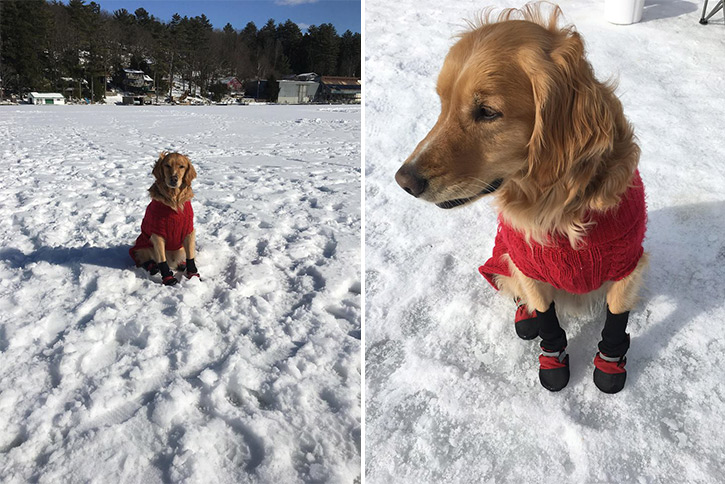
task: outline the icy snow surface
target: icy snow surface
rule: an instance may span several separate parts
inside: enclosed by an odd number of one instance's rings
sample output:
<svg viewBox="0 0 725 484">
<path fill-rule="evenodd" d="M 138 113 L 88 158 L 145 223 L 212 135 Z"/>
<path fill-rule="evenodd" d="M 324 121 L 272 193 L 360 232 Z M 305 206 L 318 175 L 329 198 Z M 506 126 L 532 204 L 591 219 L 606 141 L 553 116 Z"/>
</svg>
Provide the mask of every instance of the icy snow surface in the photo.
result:
<svg viewBox="0 0 725 484">
<path fill-rule="evenodd" d="M 641 171 L 648 194 L 649 220 L 646 247 L 652 258 L 643 299 L 629 320 L 632 346 L 628 356 L 628 383 L 619 395 L 602 395 L 592 383 L 593 359 L 605 315 L 561 318 L 569 337 L 572 377 L 568 387 L 557 394 L 548 393 L 537 381 L 537 343 L 519 340 L 512 329 L 514 303 L 496 294 L 475 269 L 491 255 L 497 219 L 488 199 L 447 212 L 408 196 L 393 180 L 394 172 L 433 125 L 440 111 L 434 82 L 455 33 L 486 4 L 478 1 L 442 2 L 435 0 L 400 2 L 368 0 L 366 4 L 366 472 L 368 484 L 395 482 L 570 483 L 722 483 L 725 458 L 725 302 L 725 28 L 721 13 L 707 26 L 698 25 L 702 4 L 683 1 L 647 2 L 642 23 L 624 27 L 610 24 L 603 19 L 603 2 L 560 1 L 564 13 L 583 35 L 598 78 L 619 77 L 618 92 L 642 146 Z M 498 7 L 522 5 L 496 1 Z"/>
<path fill-rule="evenodd" d="M 1 162 L 0 224 L 0 482 L 177 482 L 204 483 L 353 481 L 360 473 L 360 107 L 237 107 L 21 106 L 0 109 Z M 189 155 L 199 175 L 193 185 L 198 248 L 197 263 L 203 280 L 183 280 L 174 288 L 134 267 L 127 250 L 138 235 L 152 181 L 151 168 L 161 150 L 177 150 Z"/>
</svg>

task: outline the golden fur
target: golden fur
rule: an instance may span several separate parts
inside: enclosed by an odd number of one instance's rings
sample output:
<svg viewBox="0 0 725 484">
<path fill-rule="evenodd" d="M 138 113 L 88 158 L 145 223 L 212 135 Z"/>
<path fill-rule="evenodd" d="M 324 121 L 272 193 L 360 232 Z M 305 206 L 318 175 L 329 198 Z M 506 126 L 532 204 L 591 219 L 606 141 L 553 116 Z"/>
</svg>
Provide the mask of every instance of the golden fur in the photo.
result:
<svg viewBox="0 0 725 484">
<path fill-rule="evenodd" d="M 179 153 L 174 153 L 162 152 L 159 157 L 152 171 L 155 181 L 149 189 L 151 198 L 163 203 L 177 211 L 184 206 L 186 202 L 192 199 L 194 195 L 191 186 L 192 181 L 196 178 L 197 174 L 189 158 Z M 172 177 L 176 177 L 176 182 L 172 184 Z"/>
<path fill-rule="evenodd" d="M 437 81 L 441 112 L 435 126 L 414 151 L 396 176 L 403 187 L 405 176 L 425 180 L 425 190 L 413 195 L 446 208 L 472 202 L 494 190 L 498 209 L 507 223 L 536 242 L 545 243 L 548 234 L 564 234 L 575 248 L 590 225 L 587 213 L 615 208 L 629 185 L 637 166 L 640 152 L 612 85 L 598 82 L 586 57 L 583 41 L 572 26 L 558 27 L 561 10 L 555 5 L 549 15 L 542 13 L 541 4 L 529 4 L 519 10 L 507 9 L 494 18 L 490 10 L 473 23 L 449 51 Z M 512 264 L 512 278 L 499 277 L 502 289 L 524 299 L 531 308 L 544 311 L 556 296 L 553 287 L 524 277 Z M 633 273 L 623 280 L 606 285 L 607 299 L 612 310 L 628 310 L 633 306 L 647 259 L 646 254 Z"/>
<path fill-rule="evenodd" d="M 197 177 L 196 171 L 188 157 L 176 152 L 172 153 L 162 152 L 156 162 L 152 171 L 155 181 L 148 190 L 152 199 L 163 203 L 176 211 L 183 210 L 184 204 L 192 199 L 194 195 L 191 186 L 192 181 Z M 151 234 L 150 239 L 155 247 L 137 250 L 134 255 L 139 264 L 149 260 L 153 260 L 158 263 L 167 261 L 170 268 L 174 269 L 188 258 L 195 259 L 195 229 L 185 238 L 182 249 L 168 252 L 165 248 L 165 239 L 155 234 Z"/>
</svg>

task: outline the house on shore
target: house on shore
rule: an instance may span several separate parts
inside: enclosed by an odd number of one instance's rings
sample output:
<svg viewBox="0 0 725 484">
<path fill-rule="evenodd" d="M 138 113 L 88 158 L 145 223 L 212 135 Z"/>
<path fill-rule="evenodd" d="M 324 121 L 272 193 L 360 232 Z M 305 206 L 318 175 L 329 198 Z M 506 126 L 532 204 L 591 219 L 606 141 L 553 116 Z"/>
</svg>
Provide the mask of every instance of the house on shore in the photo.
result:
<svg viewBox="0 0 725 484">
<path fill-rule="evenodd" d="M 328 76 L 322 76 L 320 79 L 320 91 L 317 99 L 321 102 L 332 103 L 361 103 L 361 80 L 354 77 Z"/>
<path fill-rule="evenodd" d="M 28 99 L 31 104 L 38 105 L 61 105 L 65 104 L 65 99 L 63 95 L 59 93 L 45 93 L 31 92 Z"/>
<path fill-rule="evenodd" d="M 125 90 L 130 91 L 152 91 L 154 83 L 153 79 L 140 70 L 127 69 L 123 69 L 124 77 L 122 82 Z"/>
<path fill-rule="evenodd" d="M 229 89 L 229 94 L 233 96 L 236 95 L 244 95 L 244 86 L 237 77 L 231 76 L 232 77 L 227 77 L 219 79 L 218 83 L 219 82 L 225 85 Z"/>
<path fill-rule="evenodd" d="M 306 73 L 294 76 L 288 79 L 278 80 L 279 90 L 277 101 L 280 104 L 305 104 L 315 101 L 319 87 L 319 76 L 314 73 Z"/>
<path fill-rule="evenodd" d="M 302 104 L 314 102 L 319 103 L 361 103 L 361 80 L 353 77 L 329 76 L 320 76 L 314 73 L 298 74 L 290 78 L 278 81 L 279 85 L 278 104 Z"/>
<path fill-rule="evenodd" d="M 314 101 L 320 86 L 320 76 L 311 71 L 305 74 L 299 74 L 288 79 L 283 79 L 279 81 L 279 94 L 277 94 L 277 102 L 280 104 L 306 104 Z"/>
</svg>

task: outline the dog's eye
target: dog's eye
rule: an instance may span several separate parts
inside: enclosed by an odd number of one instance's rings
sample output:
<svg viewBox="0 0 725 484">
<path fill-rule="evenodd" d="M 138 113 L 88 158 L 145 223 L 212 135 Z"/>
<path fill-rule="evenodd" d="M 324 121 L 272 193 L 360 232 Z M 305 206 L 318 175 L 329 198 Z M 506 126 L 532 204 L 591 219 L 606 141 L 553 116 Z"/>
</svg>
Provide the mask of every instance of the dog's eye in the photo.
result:
<svg viewBox="0 0 725 484">
<path fill-rule="evenodd" d="M 502 113 L 498 112 L 487 106 L 483 105 L 474 105 L 473 116 L 475 121 L 492 121 L 501 117 Z"/>
</svg>

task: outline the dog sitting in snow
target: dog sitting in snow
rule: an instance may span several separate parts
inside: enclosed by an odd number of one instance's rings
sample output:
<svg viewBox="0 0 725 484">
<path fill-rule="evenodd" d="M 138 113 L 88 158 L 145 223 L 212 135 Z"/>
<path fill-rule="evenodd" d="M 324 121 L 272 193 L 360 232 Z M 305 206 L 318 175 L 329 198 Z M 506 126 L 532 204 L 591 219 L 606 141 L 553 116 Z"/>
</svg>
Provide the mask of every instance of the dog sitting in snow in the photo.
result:
<svg viewBox="0 0 725 484">
<path fill-rule="evenodd" d="M 194 195 L 191 186 L 192 181 L 196 178 L 196 172 L 188 157 L 178 153 L 162 152 L 159 157 L 152 171 L 156 182 L 148 189 L 152 200 L 147 208 L 141 226 L 141 233 L 129 253 L 138 267 L 142 267 L 152 275 L 161 272 L 163 285 L 174 286 L 178 281 L 172 273 L 172 269 L 186 271 L 186 278 L 199 277 L 195 262 L 195 231 L 193 223 L 193 212 L 191 201 Z"/>
<path fill-rule="evenodd" d="M 570 374 L 566 335 L 557 318 L 555 301 L 570 300 L 567 294 L 602 296 L 606 293 L 607 315 L 594 363 L 594 382 L 601 391 L 614 394 L 624 388 L 626 356 L 631 341 L 626 331 L 629 313 L 636 301 L 648 258 L 642 247 L 646 225 L 644 190 L 637 168 L 640 151 L 612 86 L 598 82 L 585 56 L 583 41 L 573 27 L 557 27 L 561 12 L 557 6 L 547 19 L 534 4 L 519 10 L 507 9 L 494 21 L 480 20 L 450 49 L 436 83 L 442 110 L 436 124 L 395 175 L 396 181 L 407 193 L 446 209 L 465 205 L 493 193 L 500 216 L 493 255 L 478 271 L 497 289 L 513 297 L 518 305 L 514 319 L 516 332 L 523 339 L 541 338 L 539 380 L 546 389 L 557 392 L 567 385 Z"/>
</svg>

